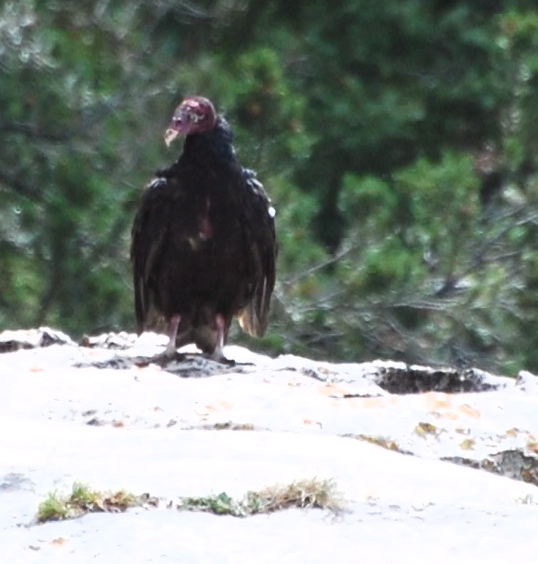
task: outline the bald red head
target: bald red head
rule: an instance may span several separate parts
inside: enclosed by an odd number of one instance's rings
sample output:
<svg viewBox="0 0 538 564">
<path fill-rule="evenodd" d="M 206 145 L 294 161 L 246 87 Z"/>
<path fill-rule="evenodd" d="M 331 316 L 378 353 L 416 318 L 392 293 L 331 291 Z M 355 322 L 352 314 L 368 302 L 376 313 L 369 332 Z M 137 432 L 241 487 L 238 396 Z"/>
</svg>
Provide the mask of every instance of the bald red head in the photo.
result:
<svg viewBox="0 0 538 564">
<path fill-rule="evenodd" d="M 196 133 L 202 133 L 213 129 L 216 123 L 216 113 L 213 104 L 206 98 L 198 96 L 186 97 L 176 109 L 171 122 L 165 133 L 164 138 L 168 146 L 177 137 L 183 135 L 188 135 Z"/>
</svg>

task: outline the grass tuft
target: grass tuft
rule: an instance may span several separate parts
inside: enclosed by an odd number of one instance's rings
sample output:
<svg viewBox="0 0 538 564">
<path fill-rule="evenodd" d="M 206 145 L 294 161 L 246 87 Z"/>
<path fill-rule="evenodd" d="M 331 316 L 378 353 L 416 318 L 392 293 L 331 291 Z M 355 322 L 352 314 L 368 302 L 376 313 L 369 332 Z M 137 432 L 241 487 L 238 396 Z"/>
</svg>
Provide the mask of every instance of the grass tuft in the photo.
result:
<svg viewBox="0 0 538 564">
<path fill-rule="evenodd" d="M 182 497 L 177 505 L 177 509 L 184 510 L 209 512 L 219 515 L 229 515 L 240 517 L 258 514 L 265 514 L 294 507 L 299 508 L 316 508 L 327 509 L 335 513 L 340 512 L 342 508 L 341 496 L 337 494 L 335 485 L 332 480 L 304 479 L 288 485 L 273 485 L 258 491 L 249 491 L 241 500 L 235 500 L 224 492 L 214 496 L 202 497 Z"/>
<path fill-rule="evenodd" d="M 242 499 L 234 499 L 225 492 L 215 495 L 200 497 L 180 497 L 178 502 L 171 501 L 166 507 L 182 510 L 206 512 L 218 515 L 227 515 L 242 517 L 259 514 L 266 514 L 290 508 L 318 508 L 328 510 L 336 514 L 344 510 L 341 497 L 336 491 L 334 480 L 303 479 L 287 485 L 276 484 L 257 491 L 248 491 Z M 76 518 L 90 512 L 122 512 L 131 507 L 142 506 L 158 506 L 161 500 L 146 494 L 138 496 L 123 490 L 105 493 L 92 489 L 86 484 L 75 482 L 69 495 L 61 496 L 56 491 L 49 494 L 45 500 L 38 506 L 37 522 L 42 523 L 48 521 Z"/>
<path fill-rule="evenodd" d="M 38 522 L 43 522 L 55 520 L 61 520 L 69 518 L 69 511 L 63 498 L 55 491 L 48 494 L 47 498 L 39 504 L 37 518 Z"/>
<path fill-rule="evenodd" d="M 303 508 L 313 508 L 328 509 L 335 512 L 341 509 L 341 497 L 337 494 L 335 483 L 331 480 L 304 479 L 286 486 L 278 485 L 267 487 L 258 492 L 248 492 L 247 497 L 250 506 L 254 508 L 258 508 L 257 512 L 267 513 L 292 507 Z"/>
<path fill-rule="evenodd" d="M 148 496 L 137 496 L 123 490 L 112 492 L 102 492 L 91 489 L 88 485 L 78 482 L 74 482 L 71 493 L 67 496 L 61 496 L 56 491 L 48 494 L 47 498 L 38 506 L 37 521 L 41 523 L 54 520 L 61 520 L 79 517 L 87 513 L 96 512 L 122 512 L 131 507 L 139 506 L 151 501 Z"/>
</svg>

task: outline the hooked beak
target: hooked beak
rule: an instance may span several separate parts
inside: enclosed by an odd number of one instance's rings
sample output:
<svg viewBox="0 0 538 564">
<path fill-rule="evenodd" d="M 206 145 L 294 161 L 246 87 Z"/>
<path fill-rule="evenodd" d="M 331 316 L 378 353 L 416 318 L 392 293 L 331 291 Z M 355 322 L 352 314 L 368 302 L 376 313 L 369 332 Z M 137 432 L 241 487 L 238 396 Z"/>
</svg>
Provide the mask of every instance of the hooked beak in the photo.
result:
<svg viewBox="0 0 538 564">
<path fill-rule="evenodd" d="M 188 114 L 185 112 L 181 112 L 175 115 L 172 120 L 164 135 L 164 141 L 168 147 L 178 136 L 184 135 L 188 135 L 192 126 Z"/>
<path fill-rule="evenodd" d="M 169 145 L 180 135 L 180 131 L 178 131 L 178 129 L 173 127 L 169 127 L 166 131 L 164 136 L 164 140 L 167 146 L 171 146 Z"/>
</svg>

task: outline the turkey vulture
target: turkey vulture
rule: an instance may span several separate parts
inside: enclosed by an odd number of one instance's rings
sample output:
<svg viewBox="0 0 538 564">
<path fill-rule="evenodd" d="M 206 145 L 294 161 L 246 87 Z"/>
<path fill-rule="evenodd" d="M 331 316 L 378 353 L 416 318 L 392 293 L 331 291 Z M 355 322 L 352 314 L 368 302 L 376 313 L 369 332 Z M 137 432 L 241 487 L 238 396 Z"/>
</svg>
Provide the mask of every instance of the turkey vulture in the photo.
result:
<svg viewBox="0 0 538 564">
<path fill-rule="evenodd" d="M 225 360 L 222 352 L 232 320 L 237 317 L 243 330 L 254 336 L 263 336 L 267 327 L 269 304 L 275 281 L 275 263 L 277 251 L 274 221 L 275 212 L 265 191 L 254 172 L 241 166 L 234 150 L 230 126 L 208 99 L 196 96 L 184 99 L 178 107 L 164 136 L 167 146 L 178 136 L 185 136 L 183 151 L 172 166 L 156 173 L 156 177 L 147 186 L 142 196 L 132 229 L 131 258 L 133 267 L 136 319 L 139 334 L 146 330 L 166 332 L 170 338 L 164 354 L 173 357 L 177 347 L 193 342 L 205 353 L 217 360 Z"/>
</svg>

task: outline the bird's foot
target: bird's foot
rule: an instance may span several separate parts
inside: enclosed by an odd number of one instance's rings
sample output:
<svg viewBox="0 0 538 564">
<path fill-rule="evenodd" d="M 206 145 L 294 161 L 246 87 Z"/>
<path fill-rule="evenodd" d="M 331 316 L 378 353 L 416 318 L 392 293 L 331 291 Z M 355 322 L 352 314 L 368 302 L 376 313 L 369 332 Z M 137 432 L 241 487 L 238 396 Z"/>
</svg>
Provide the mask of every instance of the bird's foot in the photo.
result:
<svg viewBox="0 0 538 564">
<path fill-rule="evenodd" d="M 236 364 L 235 360 L 231 359 L 227 359 L 227 358 L 223 356 L 217 359 L 212 359 L 214 360 L 229 367 L 234 367 L 237 365 Z"/>
<path fill-rule="evenodd" d="M 206 353 L 204 356 L 210 360 L 218 363 L 227 365 L 232 367 L 236 365 L 236 363 L 233 359 L 229 359 L 225 357 L 221 349 L 218 347 L 211 353 Z"/>
<path fill-rule="evenodd" d="M 171 354 L 168 350 L 164 351 L 151 357 L 142 357 L 137 358 L 135 364 L 140 367 L 144 367 L 150 364 L 155 364 L 162 367 L 166 366 L 172 362 L 181 362 L 185 360 L 185 355 L 174 350 Z"/>
<path fill-rule="evenodd" d="M 222 339 L 219 338 L 220 342 L 211 353 L 206 349 L 204 352 L 204 356 L 210 360 L 222 364 L 229 366 L 235 366 L 236 364 L 234 360 L 228 359 L 225 356 L 223 352 Z"/>
</svg>

